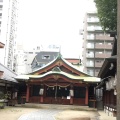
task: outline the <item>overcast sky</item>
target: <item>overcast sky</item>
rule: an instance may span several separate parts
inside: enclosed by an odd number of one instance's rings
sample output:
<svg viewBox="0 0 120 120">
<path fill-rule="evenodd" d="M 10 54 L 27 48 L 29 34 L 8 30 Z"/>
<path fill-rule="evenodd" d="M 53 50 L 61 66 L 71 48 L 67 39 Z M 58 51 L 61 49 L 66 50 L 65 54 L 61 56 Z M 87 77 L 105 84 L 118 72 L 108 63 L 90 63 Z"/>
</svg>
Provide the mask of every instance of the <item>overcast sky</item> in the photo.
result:
<svg viewBox="0 0 120 120">
<path fill-rule="evenodd" d="M 32 1 L 28 0 L 21 0 L 19 3 L 18 25 L 18 33 L 17 38 L 20 42 L 24 44 L 25 49 L 29 49 L 34 47 L 38 45 L 43 45 L 56 44 L 61 46 L 61 52 L 64 57 L 72 57 L 79 58 L 80 54 L 81 54 L 82 38 L 79 33 L 80 33 L 80 31 L 83 27 L 83 19 L 85 15 L 85 12 L 89 10 L 94 10 L 94 6 L 93 2 L 90 2 L 93 0 L 36 0 Z"/>
</svg>

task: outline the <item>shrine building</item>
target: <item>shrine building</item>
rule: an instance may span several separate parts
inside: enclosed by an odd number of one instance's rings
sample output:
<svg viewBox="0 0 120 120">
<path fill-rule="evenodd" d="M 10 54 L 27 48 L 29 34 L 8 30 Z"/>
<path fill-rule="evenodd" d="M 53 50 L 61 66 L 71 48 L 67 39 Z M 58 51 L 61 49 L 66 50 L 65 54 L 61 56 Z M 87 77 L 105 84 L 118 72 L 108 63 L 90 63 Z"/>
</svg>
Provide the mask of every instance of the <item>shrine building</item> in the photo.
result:
<svg viewBox="0 0 120 120">
<path fill-rule="evenodd" d="M 29 103 L 54 104 L 73 105 L 82 105 L 89 106 L 90 102 L 95 101 L 96 101 L 95 92 L 95 88 L 98 82 L 99 83 L 101 78 L 93 77 L 81 71 L 76 67 L 63 58 L 61 55 L 58 55 L 55 59 L 44 66 L 28 74 L 24 75 L 20 75 L 15 78 L 19 83 L 18 92 L 18 98 L 20 98 L 26 102 Z M 95 103 L 94 106 L 92 107 L 95 107 Z"/>
</svg>

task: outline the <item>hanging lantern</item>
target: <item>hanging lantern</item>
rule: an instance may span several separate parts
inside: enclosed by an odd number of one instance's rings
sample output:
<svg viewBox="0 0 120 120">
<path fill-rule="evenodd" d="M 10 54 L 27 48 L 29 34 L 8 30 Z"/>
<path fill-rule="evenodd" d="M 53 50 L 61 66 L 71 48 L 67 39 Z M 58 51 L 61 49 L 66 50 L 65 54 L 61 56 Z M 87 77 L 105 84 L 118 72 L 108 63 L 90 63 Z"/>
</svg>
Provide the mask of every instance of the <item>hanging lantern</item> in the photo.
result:
<svg viewBox="0 0 120 120">
<path fill-rule="evenodd" d="M 70 89 L 70 96 L 72 96 L 73 98 L 74 94 L 74 90 L 72 89 Z"/>
<path fill-rule="evenodd" d="M 40 88 L 39 95 L 43 95 L 44 91 L 44 89 L 42 88 Z"/>
</svg>

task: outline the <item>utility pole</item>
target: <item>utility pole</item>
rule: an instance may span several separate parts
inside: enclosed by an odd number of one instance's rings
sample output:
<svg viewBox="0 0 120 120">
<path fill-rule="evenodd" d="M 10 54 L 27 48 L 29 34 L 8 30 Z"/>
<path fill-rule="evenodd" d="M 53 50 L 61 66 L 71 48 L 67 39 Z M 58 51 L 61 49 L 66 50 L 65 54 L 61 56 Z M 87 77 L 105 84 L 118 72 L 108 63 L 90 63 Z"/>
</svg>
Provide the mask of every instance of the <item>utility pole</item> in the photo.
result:
<svg viewBox="0 0 120 120">
<path fill-rule="evenodd" d="M 120 0 L 117 0 L 117 120 L 120 120 L 120 48 L 119 50 L 120 44 Z"/>
</svg>

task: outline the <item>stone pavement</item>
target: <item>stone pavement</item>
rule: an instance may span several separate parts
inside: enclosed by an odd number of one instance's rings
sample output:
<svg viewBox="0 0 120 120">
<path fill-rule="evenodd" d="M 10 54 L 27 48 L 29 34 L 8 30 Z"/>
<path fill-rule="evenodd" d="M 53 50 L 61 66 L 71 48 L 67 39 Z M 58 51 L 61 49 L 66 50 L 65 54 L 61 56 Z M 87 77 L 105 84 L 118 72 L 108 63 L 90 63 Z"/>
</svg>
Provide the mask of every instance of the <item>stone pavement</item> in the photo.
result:
<svg viewBox="0 0 120 120">
<path fill-rule="evenodd" d="M 42 109 L 40 110 L 39 110 L 35 112 L 30 113 L 22 115 L 18 120 L 55 120 L 54 115 L 57 114 L 57 113 L 62 111 L 63 110 L 49 109 Z"/>
<path fill-rule="evenodd" d="M 100 116 L 99 115 L 98 120 L 116 120 L 116 117 L 110 116 L 109 116 L 102 110 L 103 111 L 98 111 L 98 112 Z"/>
<path fill-rule="evenodd" d="M 87 107 L 83 106 L 77 106 L 71 105 L 73 106 L 69 105 L 50 105 L 46 104 L 48 105 L 34 104 L 25 104 L 27 105 L 22 107 L 29 107 L 27 108 L 32 107 L 39 108 L 41 109 L 35 112 L 30 113 L 22 115 L 18 120 L 55 120 L 54 115 L 56 115 L 56 114 L 65 110 L 75 110 L 90 111 L 95 111 L 99 114 L 95 117 L 92 117 L 91 120 L 116 120 L 116 117 L 110 116 L 107 115 L 103 110 L 99 111 L 98 111 L 95 109 L 90 108 L 86 106 Z"/>
<path fill-rule="evenodd" d="M 22 115 L 18 120 L 56 120 L 54 117 L 54 115 L 60 112 L 64 111 L 65 110 L 51 109 L 42 109 L 40 110 L 39 110 L 35 112 L 30 113 Z M 109 116 L 103 111 L 98 111 L 99 114 L 100 115 L 93 118 L 90 119 L 92 120 L 116 120 L 116 117 Z"/>
</svg>

